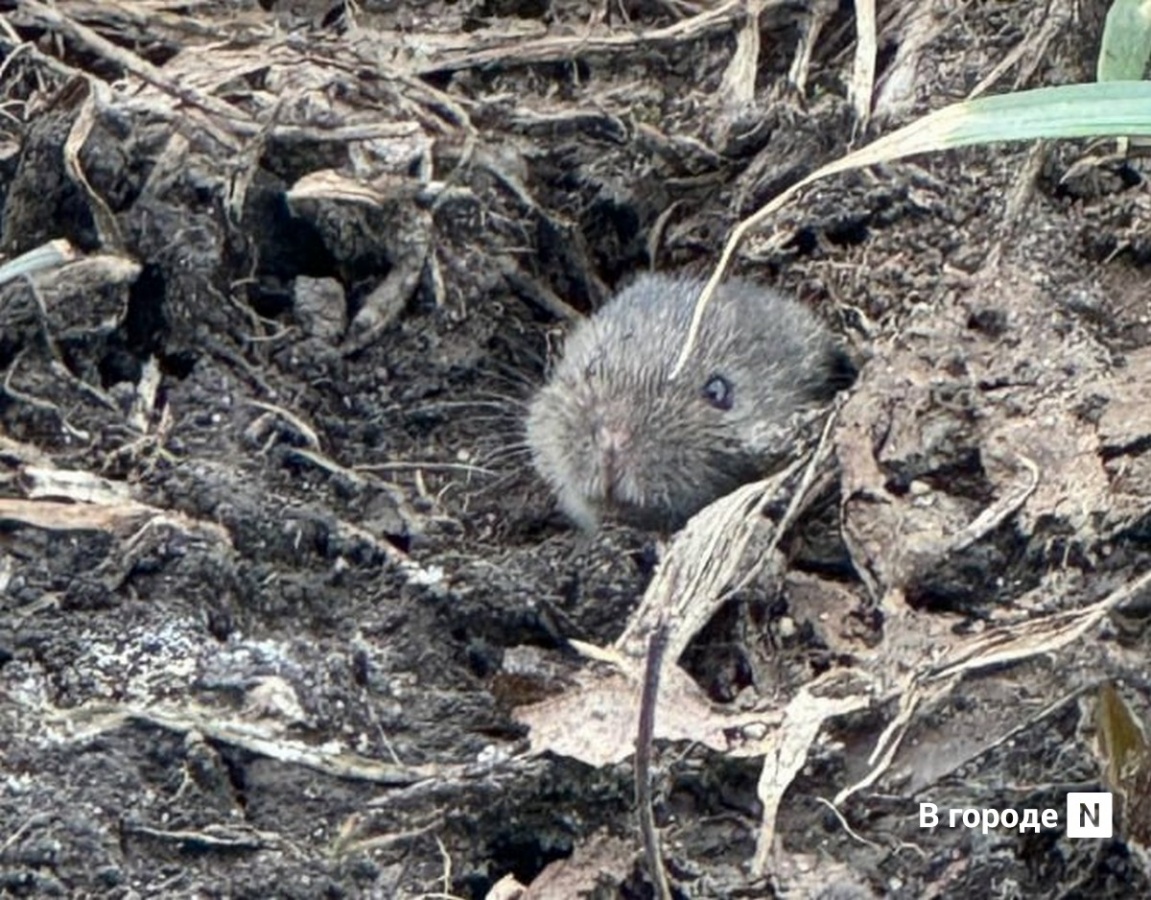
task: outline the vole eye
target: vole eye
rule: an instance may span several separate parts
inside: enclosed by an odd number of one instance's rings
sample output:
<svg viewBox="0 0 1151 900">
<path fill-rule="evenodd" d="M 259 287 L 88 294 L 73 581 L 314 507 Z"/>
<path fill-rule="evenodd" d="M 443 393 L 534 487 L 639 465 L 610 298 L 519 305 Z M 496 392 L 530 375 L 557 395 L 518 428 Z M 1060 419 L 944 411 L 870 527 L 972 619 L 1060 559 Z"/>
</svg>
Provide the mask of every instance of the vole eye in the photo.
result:
<svg viewBox="0 0 1151 900">
<path fill-rule="evenodd" d="M 702 394 L 705 400 L 714 408 L 724 411 L 730 410 L 734 404 L 734 387 L 728 379 L 721 375 L 715 374 L 710 377 L 702 388 Z"/>
</svg>

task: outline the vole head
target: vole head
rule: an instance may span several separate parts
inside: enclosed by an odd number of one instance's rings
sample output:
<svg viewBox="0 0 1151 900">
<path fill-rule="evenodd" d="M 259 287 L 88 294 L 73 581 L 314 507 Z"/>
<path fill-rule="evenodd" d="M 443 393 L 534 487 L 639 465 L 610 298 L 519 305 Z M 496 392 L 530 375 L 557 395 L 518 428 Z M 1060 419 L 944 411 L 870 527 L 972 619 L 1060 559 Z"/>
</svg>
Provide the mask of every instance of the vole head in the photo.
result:
<svg viewBox="0 0 1151 900">
<path fill-rule="evenodd" d="M 805 308 L 761 286 L 734 280 L 722 285 L 705 314 L 696 346 L 686 368 L 673 380 L 669 377 L 681 350 L 703 281 L 648 274 L 639 279 L 571 333 L 561 361 L 530 406 L 526 433 L 536 467 L 554 491 L 563 510 L 581 527 L 594 528 L 603 513 L 643 527 L 672 530 L 713 499 L 765 474 L 788 454 L 799 414 L 834 393 L 837 368 L 844 359 L 823 327 Z"/>
</svg>

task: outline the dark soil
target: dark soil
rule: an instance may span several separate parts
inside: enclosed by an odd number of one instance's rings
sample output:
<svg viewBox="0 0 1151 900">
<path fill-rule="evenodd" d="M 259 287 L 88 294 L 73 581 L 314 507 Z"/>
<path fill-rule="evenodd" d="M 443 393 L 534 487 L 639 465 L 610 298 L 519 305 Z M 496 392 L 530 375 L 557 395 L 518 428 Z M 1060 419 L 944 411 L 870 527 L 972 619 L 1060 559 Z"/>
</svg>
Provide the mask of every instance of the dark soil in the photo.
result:
<svg viewBox="0 0 1151 900">
<path fill-rule="evenodd" d="M 526 885 L 566 858 L 570 881 L 540 879 L 532 897 L 574 897 L 577 869 L 599 897 L 653 897 L 636 824 L 632 762 L 598 767 L 530 747 L 515 708 L 563 694 L 586 663 L 569 641 L 611 645 L 651 579 L 659 537 L 610 525 L 589 541 L 565 524 L 530 470 L 520 431 L 522 408 L 573 316 L 591 311 L 642 266 L 708 272 L 734 224 L 816 167 L 932 108 L 960 99 L 1012 51 L 1023 51 L 991 91 L 1091 80 L 1106 4 L 882 4 L 876 117 L 861 131 L 846 100 L 854 47 L 852 10 L 831 5 L 802 92 L 785 81 L 807 14 L 798 6 L 764 13 L 755 102 L 733 111 L 720 88 L 743 13 L 697 21 L 692 4 L 538 2 L 93 4 L 1 5 L 0 250 L 8 259 L 63 238 L 76 260 L 0 284 L 0 570 L 0 893 L 26 897 L 484 897 L 508 873 Z M 716 703 L 768 707 L 797 683 L 837 667 L 907 669 L 969 637 L 1096 603 L 1140 575 L 1150 542 L 1147 270 L 1150 197 L 1144 160 L 1104 159 L 1064 180 L 1087 143 L 969 149 L 820 181 L 742 246 L 735 269 L 792 291 L 835 326 L 865 362 L 835 440 L 841 470 L 786 536 L 783 588 L 753 587 L 723 609 L 682 658 Z M 655 811 L 675 897 L 1132 897 L 1151 889 L 1126 838 L 1074 841 L 1055 830 L 920 829 L 919 808 L 1063 809 L 1067 790 L 1103 790 L 1104 770 L 1090 735 L 1099 684 L 1114 681 L 1139 718 L 1150 695 L 1142 611 L 1132 606 L 1061 645 L 970 674 L 916 712 L 889 769 L 831 811 L 826 801 L 870 772 L 867 756 L 899 710 L 896 692 L 828 725 L 783 799 L 769 872 L 750 874 L 761 817 L 761 763 L 685 742 L 657 744 Z M 951 539 L 1010 491 L 1015 452 L 1039 468 L 1039 487 L 974 541 Z M 618 35 L 619 45 L 572 38 Z"/>
</svg>

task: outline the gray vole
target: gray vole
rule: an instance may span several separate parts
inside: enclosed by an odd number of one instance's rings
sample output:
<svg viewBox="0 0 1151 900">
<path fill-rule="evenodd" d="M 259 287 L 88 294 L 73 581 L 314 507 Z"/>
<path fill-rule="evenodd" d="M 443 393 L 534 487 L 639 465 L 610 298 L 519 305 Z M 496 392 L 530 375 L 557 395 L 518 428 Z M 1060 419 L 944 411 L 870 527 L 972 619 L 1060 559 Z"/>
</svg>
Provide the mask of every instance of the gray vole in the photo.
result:
<svg viewBox="0 0 1151 900">
<path fill-rule="evenodd" d="M 855 367 L 828 330 L 808 309 L 762 285 L 736 278 L 722 283 L 708 307 L 689 363 L 673 381 L 668 377 L 683 347 L 693 311 L 705 279 L 649 274 L 639 277 L 592 316 L 577 325 L 568 338 L 562 359 L 530 404 L 525 431 L 535 467 L 554 492 L 563 511 L 582 528 L 594 529 L 603 513 L 642 527 L 672 531 L 712 500 L 771 471 L 790 455 L 796 436 L 798 415 L 825 402 L 854 379 Z"/>
</svg>

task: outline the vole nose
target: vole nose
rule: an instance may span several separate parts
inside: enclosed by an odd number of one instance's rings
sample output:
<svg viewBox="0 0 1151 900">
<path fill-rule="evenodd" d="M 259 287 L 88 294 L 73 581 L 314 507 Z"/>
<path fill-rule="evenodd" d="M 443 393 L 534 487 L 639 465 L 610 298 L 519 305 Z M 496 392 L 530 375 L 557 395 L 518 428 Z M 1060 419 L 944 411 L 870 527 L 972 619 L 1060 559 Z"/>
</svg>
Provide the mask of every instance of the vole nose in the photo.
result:
<svg viewBox="0 0 1151 900">
<path fill-rule="evenodd" d="M 630 434 L 626 428 L 616 425 L 601 422 L 596 424 L 594 431 L 595 445 L 605 459 L 614 459 L 625 453 L 630 439 Z"/>
<path fill-rule="evenodd" d="M 621 474 L 621 468 L 626 457 L 630 436 L 628 429 L 613 423 L 600 422 L 596 425 L 594 433 L 595 444 L 599 452 L 602 463 L 606 498 L 611 499 L 615 493 Z"/>
</svg>

